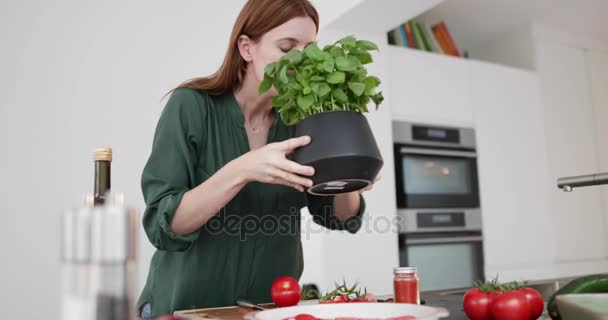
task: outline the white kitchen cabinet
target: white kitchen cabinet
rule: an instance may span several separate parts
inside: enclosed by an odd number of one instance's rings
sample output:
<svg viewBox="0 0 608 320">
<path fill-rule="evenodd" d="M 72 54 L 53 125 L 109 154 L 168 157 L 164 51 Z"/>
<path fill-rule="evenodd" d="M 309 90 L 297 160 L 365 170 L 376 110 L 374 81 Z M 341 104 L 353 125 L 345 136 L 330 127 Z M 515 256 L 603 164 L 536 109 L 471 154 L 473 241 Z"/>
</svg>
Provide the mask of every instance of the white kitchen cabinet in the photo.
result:
<svg viewBox="0 0 608 320">
<path fill-rule="evenodd" d="M 545 129 L 549 162 L 549 174 L 552 179 L 562 176 L 596 173 L 599 169 L 593 115 L 589 77 L 584 49 L 575 48 L 540 39 L 536 43 L 536 63 L 541 80 L 545 118 Z M 554 187 L 551 193 L 551 210 L 556 233 L 556 260 L 562 263 L 578 261 L 598 261 L 606 256 L 606 247 L 605 224 L 601 208 L 600 188 L 580 188 L 570 193 L 565 193 Z"/>
<path fill-rule="evenodd" d="M 422 51 L 389 46 L 387 52 L 387 60 L 388 92 L 393 119 L 398 119 L 425 123 L 446 124 L 468 126 L 473 126 L 473 114 L 470 97 L 471 93 L 467 65 L 465 60 Z"/>
<path fill-rule="evenodd" d="M 533 271 L 550 268 L 554 260 L 554 236 L 549 205 L 550 190 L 554 188 L 547 166 L 547 158 L 539 78 L 536 73 L 479 62 L 469 62 L 471 78 L 471 87 L 475 90 L 471 96 L 475 122 L 478 156 L 478 165 L 481 203 L 483 218 L 484 248 L 486 275 L 491 278 L 498 273 L 503 281 L 511 274 L 520 279 L 542 278 L 547 275 Z"/>
<path fill-rule="evenodd" d="M 596 141 L 598 153 L 599 165 L 599 171 L 604 172 L 608 172 L 608 52 L 592 51 L 588 51 L 586 54 L 587 67 L 591 86 L 591 92 L 594 115 L 596 134 Z M 605 230 L 608 230 L 608 185 L 599 187 L 603 203 L 602 207 L 604 215 Z M 608 245 L 604 254 L 608 257 Z"/>
</svg>

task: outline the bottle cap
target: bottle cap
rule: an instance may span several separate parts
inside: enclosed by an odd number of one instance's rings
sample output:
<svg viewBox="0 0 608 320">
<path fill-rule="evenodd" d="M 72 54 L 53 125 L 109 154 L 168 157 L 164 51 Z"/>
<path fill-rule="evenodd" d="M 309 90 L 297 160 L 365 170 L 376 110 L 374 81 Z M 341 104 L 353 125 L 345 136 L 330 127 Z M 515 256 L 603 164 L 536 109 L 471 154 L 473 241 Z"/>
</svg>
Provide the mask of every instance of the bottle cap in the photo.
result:
<svg viewBox="0 0 608 320">
<path fill-rule="evenodd" d="M 96 148 L 94 152 L 94 160 L 97 161 L 112 161 L 112 149 L 110 148 Z"/>
<path fill-rule="evenodd" d="M 417 273 L 417 268 L 415 267 L 395 267 L 394 269 L 394 273 L 397 274 L 408 274 Z"/>
</svg>

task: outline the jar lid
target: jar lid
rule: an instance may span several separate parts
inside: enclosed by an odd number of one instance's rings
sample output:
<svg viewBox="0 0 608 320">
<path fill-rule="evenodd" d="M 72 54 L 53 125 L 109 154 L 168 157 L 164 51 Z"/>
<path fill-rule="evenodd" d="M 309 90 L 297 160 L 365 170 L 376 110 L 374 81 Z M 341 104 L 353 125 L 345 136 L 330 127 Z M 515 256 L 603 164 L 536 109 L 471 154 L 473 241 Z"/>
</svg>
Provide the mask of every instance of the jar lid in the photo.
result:
<svg viewBox="0 0 608 320">
<path fill-rule="evenodd" d="M 408 274 L 417 273 L 417 268 L 415 267 L 395 267 L 394 269 L 394 273 L 397 274 Z"/>
</svg>

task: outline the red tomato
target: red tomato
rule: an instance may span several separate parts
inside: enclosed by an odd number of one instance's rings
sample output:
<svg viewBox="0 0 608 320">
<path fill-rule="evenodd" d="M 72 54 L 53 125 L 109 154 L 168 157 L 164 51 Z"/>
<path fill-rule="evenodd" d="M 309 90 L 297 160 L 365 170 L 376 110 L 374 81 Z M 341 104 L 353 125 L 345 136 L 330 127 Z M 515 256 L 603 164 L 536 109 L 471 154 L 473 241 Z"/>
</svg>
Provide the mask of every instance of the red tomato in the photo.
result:
<svg viewBox="0 0 608 320">
<path fill-rule="evenodd" d="M 363 298 L 354 298 L 348 301 L 349 302 L 368 302 L 370 301 Z"/>
<path fill-rule="evenodd" d="M 463 298 L 463 306 L 464 310 L 468 317 L 472 320 L 487 320 L 491 318 L 491 309 L 492 303 L 497 294 L 488 292 L 483 292 L 477 288 L 473 288 L 468 290 L 465 294 Z"/>
<path fill-rule="evenodd" d="M 331 302 L 329 303 L 340 303 L 347 302 L 349 301 L 348 297 L 344 296 L 337 296 L 329 301 Z"/>
<path fill-rule="evenodd" d="M 299 314 L 295 316 L 295 320 L 320 320 L 320 319 L 316 317 L 309 314 Z"/>
<path fill-rule="evenodd" d="M 530 320 L 534 320 L 540 317 L 543 311 L 544 307 L 544 303 L 541 294 L 537 291 L 531 288 L 523 288 L 519 290 L 524 294 L 529 305 L 530 311 Z"/>
<path fill-rule="evenodd" d="M 273 283 L 271 289 L 271 297 L 273 302 L 279 307 L 290 306 L 296 305 L 299 301 L 301 297 L 301 291 L 300 287 L 298 283 L 294 278 L 288 276 L 284 276 L 276 279 Z"/>
<path fill-rule="evenodd" d="M 495 297 L 491 307 L 492 320 L 519 320 L 530 319 L 530 309 L 524 293 L 519 290 L 506 292 Z"/>
</svg>

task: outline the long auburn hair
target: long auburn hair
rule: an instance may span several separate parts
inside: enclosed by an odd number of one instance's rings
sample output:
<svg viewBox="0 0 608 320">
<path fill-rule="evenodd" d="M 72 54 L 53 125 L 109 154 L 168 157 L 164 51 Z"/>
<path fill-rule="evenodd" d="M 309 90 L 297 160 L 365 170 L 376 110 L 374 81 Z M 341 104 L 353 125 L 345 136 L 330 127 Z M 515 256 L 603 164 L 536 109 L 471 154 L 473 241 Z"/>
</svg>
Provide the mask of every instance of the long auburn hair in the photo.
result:
<svg viewBox="0 0 608 320">
<path fill-rule="evenodd" d="M 245 75 L 247 62 L 241 57 L 238 47 L 238 39 L 240 35 L 245 35 L 254 41 L 258 41 L 264 34 L 296 17 L 309 17 L 313 19 L 318 33 L 319 23 L 318 13 L 313 5 L 307 0 L 249 0 L 241 10 L 232 30 L 228 47 L 223 63 L 215 73 L 209 76 L 191 79 L 181 84 L 172 91 L 181 88 L 187 88 L 204 91 L 211 95 L 220 95 L 232 88 L 236 89 L 240 88 Z"/>
</svg>

